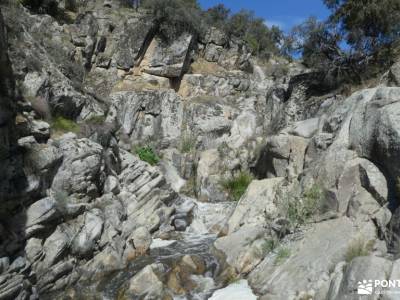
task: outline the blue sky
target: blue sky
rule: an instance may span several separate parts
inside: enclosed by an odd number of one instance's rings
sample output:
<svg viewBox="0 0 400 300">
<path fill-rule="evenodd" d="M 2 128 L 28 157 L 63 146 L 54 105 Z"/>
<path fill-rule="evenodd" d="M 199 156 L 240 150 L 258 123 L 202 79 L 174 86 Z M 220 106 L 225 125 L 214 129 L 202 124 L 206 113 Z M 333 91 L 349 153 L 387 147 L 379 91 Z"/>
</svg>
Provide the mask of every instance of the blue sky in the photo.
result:
<svg viewBox="0 0 400 300">
<path fill-rule="evenodd" d="M 329 12 L 324 5 L 322 0 L 244 0 L 246 1 L 238 0 L 198 0 L 204 9 L 211 7 L 220 3 L 224 4 L 234 12 L 244 9 L 253 10 L 257 16 L 264 18 L 269 25 L 278 25 L 282 30 L 287 31 L 293 26 L 304 21 L 307 17 L 311 15 L 323 20 L 329 15 Z"/>
</svg>

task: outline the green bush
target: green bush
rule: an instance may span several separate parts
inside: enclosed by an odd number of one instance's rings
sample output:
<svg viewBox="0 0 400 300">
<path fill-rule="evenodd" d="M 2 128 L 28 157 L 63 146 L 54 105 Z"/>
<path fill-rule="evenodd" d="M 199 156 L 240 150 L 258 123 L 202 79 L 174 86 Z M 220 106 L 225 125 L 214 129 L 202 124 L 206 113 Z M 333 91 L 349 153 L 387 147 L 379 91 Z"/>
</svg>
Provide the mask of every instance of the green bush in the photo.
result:
<svg viewBox="0 0 400 300">
<path fill-rule="evenodd" d="M 371 54 L 383 47 L 390 47 L 394 41 L 399 39 L 400 9 L 400 0 L 370 0 L 366 1 L 354 0 L 324 0 L 325 3 L 332 12 L 330 17 L 330 21 L 337 24 L 347 43 L 357 50 L 367 54 Z"/>
<path fill-rule="evenodd" d="M 228 35 L 237 37 L 246 41 L 254 54 L 260 57 L 267 58 L 272 54 L 278 54 L 280 51 L 277 46 L 282 39 L 283 35 L 282 31 L 276 26 L 269 27 L 265 25 L 265 20 L 261 18 L 255 17 L 253 12 L 246 10 L 242 10 L 231 16 L 226 22 L 224 28 Z"/>
<path fill-rule="evenodd" d="M 302 225 L 306 223 L 315 216 L 319 212 L 324 201 L 324 192 L 318 185 L 314 185 L 304 193 L 302 199 L 299 199 L 295 197 L 290 195 L 286 195 L 283 202 L 283 209 L 285 216 L 293 226 Z"/>
<path fill-rule="evenodd" d="M 60 117 L 55 118 L 52 123 L 52 129 L 57 131 L 64 132 L 71 132 L 76 133 L 80 132 L 80 125 L 75 122 L 72 120 L 67 119 L 63 117 L 59 116 Z"/>
<path fill-rule="evenodd" d="M 319 185 L 315 184 L 303 194 L 303 202 L 304 210 L 306 214 L 306 217 L 309 218 L 320 211 L 322 205 L 325 199 L 325 194 L 323 190 Z"/>
<path fill-rule="evenodd" d="M 160 159 L 154 151 L 150 146 L 147 146 L 143 147 L 139 147 L 135 149 L 135 153 L 138 155 L 141 160 L 146 162 L 153 166 L 154 165 L 156 165 L 159 161 Z"/>
<path fill-rule="evenodd" d="M 219 4 L 215 6 L 208 9 L 204 14 L 205 19 L 207 23 L 209 25 L 222 28 L 229 18 L 230 14 L 230 9 L 229 9 L 223 4 Z"/>
<path fill-rule="evenodd" d="M 232 199 L 232 200 L 237 201 L 241 198 L 244 193 L 246 192 L 247 188 L 253 179 L 253 177 L 250 173 L 242 171 L 238 174 L 228 179 L 222 180 L 221 184 L 222 186 Z"/>
<path fill-rule="evenodd" d="M 253 12 L 246 10 L 242 10 L 235 14 L 231 15 L 230 10 L 222 4 L 217 5 L 211 8 L 206 11 L 202 11 L 196 0 L 144 0 L 142 6 L 151 12 L 160 28 L 159 31 L 167 40 L 171 40 L 182 32 L 187 31 L 202 36 L 205 34 L 207 28 L 216 27 L 224 31 L 228 36 L 234 36 L 247 42 L 254 54 L 263 57 L 269 57 L 270 54 L 278 54 L 280 51 L 277 45 L 282 41 L 283 33 L 279 28 L 274 26 L 271 28 L 265 25 L 265 19 L 255 17 Z"/>
<path fill-rule="evenodd" d="M 274 239 L 269 239 L 264 242 L 262 246 L 263 253 L 266 254 L 273 251 L 277 247 L 278 243 L 278 241 Z"/>
<path fill-rule="evenodd" d="M 168 41 L 172 41 L 177 36 L 183 32 L 187 31 L 188 32 L 199 35 L 203 33 L 203 26 L 201 16 L 201 10 L 196 0 L 145 0 L 143 3 L 143 7 L 151 12 L 159 26 L 159 33 Z"/>
<path fill-rule="evenodd" d="M 284 247 L 280 247 L 277 251 L 275 259 L 275 265 L 278 265 L 283 263 L 286 259 L 290 257 L 291 253 L 289 248 Z"/>
<path fill-rule="evenodd" d="M 185 135 L 182 137 L 180 150 L 181 150 L 182 153 L 189 153 L 196 148 L 196 138 L 193 136 L 189 134 L 190 135 Z"/>
</svg>

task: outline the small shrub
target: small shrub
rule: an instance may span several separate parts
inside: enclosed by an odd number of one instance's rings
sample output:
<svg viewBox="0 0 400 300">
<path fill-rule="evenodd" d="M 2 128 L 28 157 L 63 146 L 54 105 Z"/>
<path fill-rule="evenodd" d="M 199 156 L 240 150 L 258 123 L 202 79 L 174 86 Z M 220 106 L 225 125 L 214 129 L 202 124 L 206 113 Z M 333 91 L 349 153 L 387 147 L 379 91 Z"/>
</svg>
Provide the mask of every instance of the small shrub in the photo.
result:
<svg viewBox="0 0 400 300">
<path fill-rule="evenodd" d="M 374 241 L 372 240 L 368 242 L 367 242 L 362 238 L 358 238 L 350 243 L 348 247 L 346 252 L 345 257 L 346 262 L 351 262 L 354 258 L 362 256 L 368 256 L 371 251 L 374 244 Z"/>
<path fill-rule="evenodd" d="M 72 120 L 67 119 L 63 117 L 59 116 L 60 117 L 55 118 L 53 122 L 52 121 L 52 126 L 51 126 L 53 130 L 61 132 L 71 132 L 76 133 L 80 132 L 80 125 L 75 122 Z"/>
<path fill-rule="evenodd" d="M 285 213 L 286 217 L 292 225 L 296 226 L 305 224 L 316 214 L 320 211 L 324 198 L 324 194 L 322 189 L 318 185 L 314 185 L 314 186 L 304 193 L 302 199 L 299 199 L 294 196 L 288 195 L 284 198 L 283 209 Z"/>
<path fill-rule="evenodd" d="M 201 9 L 196 1 L 188 0 L 171 0 L 167 1 L 163 0 L 147 0 L 143 2 L 143 7 L 151 12 L 159 26 L 159 34 L 168 41 L 171 41 L 185 31 L 190 32 L 199 36 L 203 31 L 203 26 L 201 16 Z"/>
<path fill-rule="evenodd" d="M 262 246 L 263 253 L 266 254 L 271 252 L 276 248 L 278 244 L 277 240 L 271 239 L 269 239 L 264 242 Z"/>
<path fill-rule="evenodd" d="M 234 284 L 238 284 L 241 279 L 238 275 L 233 276 L 235 275 L 231 276 L 233 277 L 228 278 L 228 285 Z"/>
<path fill-rule="evenodd" d="M 303 204 L 304 208 L 305 216 L 307 219 L 311 218 L 314 214 L 318 213 L 324 201 L 324 192 L 320 186 L 316 184 L 315 183 L 312 187 L 303 194 Z"/>
<path fill-rule="evenodd" d="M 228 267 L 222 272 L 220 276 L 224 283 L 224 284 L 229 285 L 238 281 L 239 279 L 240 281 L 240 276 L 239 276 L 234 268 L 230 267 Z"/>
<path fill-rule="evenodd" d="M 135 153 L 138 155 L 141 160 L 146 162 L 153 166 L 154 165 L 158 163 L 160 159 L 154 151 L 150 146 L 146 146 L 144 147 L 139 147 L 135 149 Z"/>
<path fill-rule="evenodd" d="M 277 265 L 281 264 L 288 258 L 289 258 L 291 253 L 289 248 L 283 247 L 282 247 L 277 250 L 277 251 L 275 259 L 275 264 Z"/>
<path fill-rule="evenodd" d="M 196 144 L 196 138 L 191 135 L 186 135 L 182 138 L 181 145 L 181 152 L 184 153 L 190 153 L 194 148 L 195 150 Z"/>
<path fill-rule="evenodd" d="M 246 191 L 249 185 L 253 179 L 253 176 L 247 172 L 242 172 L 228 179 L 222 180 L 221 184 L 222 186 L 234 201 L 238 201 Z"/>
</svg>

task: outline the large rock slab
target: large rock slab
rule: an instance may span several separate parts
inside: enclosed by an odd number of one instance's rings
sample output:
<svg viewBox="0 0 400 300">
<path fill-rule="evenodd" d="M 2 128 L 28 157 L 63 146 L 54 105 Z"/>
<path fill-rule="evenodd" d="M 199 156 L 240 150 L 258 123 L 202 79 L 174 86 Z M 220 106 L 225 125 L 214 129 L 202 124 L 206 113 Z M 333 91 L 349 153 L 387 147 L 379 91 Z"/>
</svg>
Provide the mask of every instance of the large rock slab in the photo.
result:
<svg viewBox="0 0 400 300">
<path fill-rule="evenodd" d="M 345 217 L 343 218 L 331 220 L 316 224 L 311 229 L 307 231 L 302 239 L 280 246 L 289 250 L 289 256 L 284 261 L 277 263 L 274 253 L 269 255 L 250 273 L 249 280 L 250 285 L 254 288 L 257 293 L 264 295 L 264 299 L 296 299 L 297 295 L 302 294 L 309 295 L 311 290 L 317 291 L 326 284 L 329 279 L 329 274 L 331 267 L 343 260 L 347 251 L 353 240 L 360 238 L 360 235 L 366 241 L 375 240 L 375 226 L 370 222 L 359 224 L 354 223 L 349 219 Z"/>
<path fill-rule="evenodd" d="M 217 249 L 223 252 L 226 256 L 227 263 L 234 268 L 240 274 L 246 274 L 253 270 L 256 265 L 261 262 L 265 255 L 265 251 L 264 246 L 267 242 L 265 236 L 265 230 L 260 226 L 242 226 L 235 232 L 224 237 L 217 239 L 214 245 Z"/>
<path fill-rule="evenodd" d="M 368 215 L 372 215 L 381 208 L 381 205 L 387 204 L 388 191 L 386 179 L 376 166 L 368 160 L 360 158 L 349 160 L 345 165 L 343 172 L 338 181 L 338 190 L 337 194 L 338 206 L 338 211 L 341 213 L 346 213 L 353 216 L 360 213 Z"/>
<path fill-rule="evenodd" d="M 298 136 L 306 138 L 310 138 L 318 131 L 319 125 L 319 118 L 312 118 L 306 120 L 297 122 L 293 124 L 290 133 L 296 136 Z"/>
<path fill-rule="evenodd" d="M 247 73 L 241 72 L 229 72 L 217 76 L 210 74 L 185 74 L 183 77 L 180 85 L 179 94 L 185 97 L 197 97 L 207 95 L 207 96 L 222 97 L 233 96 L 239 93 L 248 91 L 250 87 L 251 82 Z"/>
<path fill-rule="evenodd" d="M 239 201 L 233 213 L 228 222 L 228 233 L 232 233 L 238 230 L 241 226 L 250 225 L 261 227 L 267 223 L 267 217 L 272 218 L 278 214 L 278 209 L 276 205 L 276 195 L 285 179 L 280 177 L 276 178 L 261 180 L 253 180 L 248 187 L 246 192 Z"/>
<path fill-rule="evenodd" d="M 47 197 L 36 202 L 31 205 L 26 212 L 26 235 L 29 236 L 38 231 L 45 228 L 44 224 L 48 223 L 61 216 L 60 211 L 59 213 L 57 203 L 55 199 L 51 197 Z"/>
<path fill-rule="evenodd" d="M 103 216 L 101 211 L 97 209 L 92 210 L 84 214 L 84 223 L 81 229 L 74 239 L 72 243 L 72 252 L 78 256 L 84 257 L 90 255 L 91 255 L 96 245 L 97 240 L 100 238 L 103 228 L 104 221 Z"/>
<path fill-rule="evenodd" d="M 165 272 L 163 264 L 153 264 L 147 266 L 136 275 L 130 280 L 128 289 L 126 293 L 131 297 L 135 298 L 139 298 L 143 297 L 149 299 L 169 299 L 165 297 L 169 294 L 163 289 L 165 289 L 163 283 L 160 279 L 161 273 Z"/>
<path fill-rule="evenodd" d="M 387 289 L 386 289 L 384 294 L 382 297 L 383 300 L 395 300 L 397 299 L 400 292 L 400 287 L 398 286 L 394 287 L 390 287 Z M 400 260 L 397 260 L 393 262 L 393 264 L 390 275 L 388 278 L 390 280 L 398 280 L 399 277 L 400 279 Z"/>
<path fill-rule="evenodd" d="M 53 145 L 45 144 L 45 145 L 36 143 L 36 140 L 31 136 L 29 137 L 25 137 L 19 140 L 20 145 L 25 144 L 23 147 L 26 149 L 24 166 L 28 181 L 28 185 L 26 191 L 33 195 L 37 195 L 39 197 L 45 197 L 47 189 L 51 187 L 54 175 L 57 171 L 62 162 L 63 156 L 62 151 Z M 26 145 L 29 140 L 34 141 L 28 146 Z"/>
<path fill-rule="evenodd" d="M 125 20 L 125 23 L 118 29 L 114 57 L 118 68 L 127 70 L 139 63 L 140 59 L 144 54 L 153 37 L 154 37 L 156 27 L 152 19 L 147 16 L 141 18 L 136 16 Z"/>
<path fill-rule="evenodd" d="M 51 188 L 55 191 L 72 195 L 72 194 L 81 199 L 90 199 L 96 197 L 102 189 L 103 173 L 102 175 L 104 162 L 102 158 L 103 149 L 99 144 L 95 143 L 88 139 L 77 139 L 75 135 L 71 134 L 66 134 L 59 139 L 59 148 L 64 156 L 63 161 L 56 174 L 54 177 Z"/>
<path fill-rule="evenodd" d="M 118 123 L 122 126 L 123 132 L 131 138 L 134 142 L 140 141 L 144 143 L 147 141 L 156 141 L 165 147 L 171 145 L 179 139 L 181 132 L 183 113 L 183 104 L 181 98 L 172 91 L 156 91 L 132 92 L 119 92 L 111 95 L 113 105 L 109 112 L 108 119 L 111 120 L 116 119 Z"/>
<path fill-rule="evenodd" d="M 304 165 L 304 157 L 308 144 L 308 140 L 304 138 L 296 136 L 282 134 L 282 135 L 273 136 L 267 139 L 266 145 L 260 155 L 255 170 L 258 176 L 262 178 L 281 177 L 288 177 L 290 178 L 295 176 L 302 172 Z"/>
<path fill-rule="evenodd" d="M 381 257 L 367 256 L 354 258 L 345 269 L 341 283 L 337 295 L 331 289 L 328 299 L 332 299 L 355 300 L 360 299 L 360 295 L 357 292 L 359 282 L 367 282 L 378 280 L 386 280 L 388 274 L 390 274 L 392 266 L 392 262 Z M 380 294 L 384 289 L 378 286 L 379 287 L 373 287 L 373 293 L 365 298 L 367 299 L 380 299 Z"/>
<path fill-rule="evenodd" d="M 358 154 L 382 165 L 393 179 L 400 177 L 400 164 L 396 158 L 400 150 L 400 113 L 400 88 L 394 87 L 381 87 L 374 90 L 374 94 L 370 97 L 365 96 L 360 100 L 356 109 L 353 113 L 350 129 L 350 137 L 351 147 L 356 150 Z"/>
<path fill-rule="evenodd" d="M 225 102 L 223 98 L 203 96 L 194 98 L 188 103 L 185 112 L 184 119 L 187 125 L 187 129 L 193 136 L 197 137 L 197 140 L 201 140 L 204 147 L 211 148 L 217 144 L 217 138 L 225 134 L 229 134 L 233 124 L 233 120 L 237 117 L 238 111 L 235 107 Z"/>
<path fill-rule="evenodd" d="M 184 33 L 173 41 L 167 42 L 160 38 L 153 39 L 139 67 L 145 72 L 154 75 L 172 78 L 181 77 L 187 69 L 190 61 L 190 57 L 191 45 L 194 37 L 188 33 Z"/>
<path fill-rule="evenodd" d="M 217 202 L 226 200 L 226 196 L 221 185 L 220 162 L 220 158 L 219 153 L 217 149 L 211 149 L 202 152 L 198 163 L 197 170 L 196 182 L 197 196 L 200 201 L 213 202 Z"/>
<path fill-rule="evenodd" d="M 151 232 L 155 231 L 163 224 L 168 222 L 173 211 L 172 202 L 178 197 L 167 184 L 164 177 L 161 173 L 159 169 L 150 166 L 133 155 L 125 151 L 121 151 L 121 165 L 122 171 L 119 177 L 121 188 L 120 198 L 126 207 L 127 219 L 122 226 L 122 234 L 126 239 L 137 228 L 144 226 Z"/>
</svg>

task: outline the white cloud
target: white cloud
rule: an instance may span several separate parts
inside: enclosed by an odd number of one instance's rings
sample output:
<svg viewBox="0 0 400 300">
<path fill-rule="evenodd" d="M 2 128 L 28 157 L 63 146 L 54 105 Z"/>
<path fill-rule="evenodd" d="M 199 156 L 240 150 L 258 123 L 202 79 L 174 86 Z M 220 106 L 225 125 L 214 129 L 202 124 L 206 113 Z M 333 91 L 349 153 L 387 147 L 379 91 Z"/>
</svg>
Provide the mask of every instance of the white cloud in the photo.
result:
<svg viewBox="0 0 400 300">
<path fill-rule="evenodd" d="M 280 28 L 281 29 L 285 29 L 286 25 L 284 22 L 276 20 L 265 20 L 264 24 L 265 23 L 268 27 L 276 26 Z"/>
<path fill-rule="evenodd" d="M 265 20 L 265 24 L 269 27 L 276 26 L 280 28 L 281 30 L 285 31 L 289 30 L 294 26 L 299 24 L 305 21 L 305 17 L 293 16 L 281 16 L 271 19 Z"/>
</svg>

